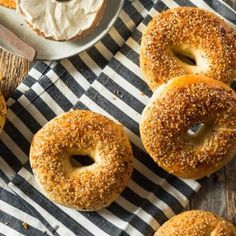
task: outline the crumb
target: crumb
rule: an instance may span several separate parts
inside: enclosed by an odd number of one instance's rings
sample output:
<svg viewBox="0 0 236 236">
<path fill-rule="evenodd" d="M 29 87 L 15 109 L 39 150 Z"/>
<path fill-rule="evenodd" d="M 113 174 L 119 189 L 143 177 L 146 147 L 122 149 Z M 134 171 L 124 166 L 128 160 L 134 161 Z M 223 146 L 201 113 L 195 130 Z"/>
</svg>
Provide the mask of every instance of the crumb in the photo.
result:
<svg viewBox="0 0 236 236">
<path fill-rule="evenodd" d="M 23 222 L 22 225 L 24 229 L 28 230 L 29 229 L 29 225 L 27 223 Z"/>
<path fill-rule="evenodd" d="M 8 225 L 9 223 L 10 222 L 5 222 L 5 225 Z"/>
</svg>

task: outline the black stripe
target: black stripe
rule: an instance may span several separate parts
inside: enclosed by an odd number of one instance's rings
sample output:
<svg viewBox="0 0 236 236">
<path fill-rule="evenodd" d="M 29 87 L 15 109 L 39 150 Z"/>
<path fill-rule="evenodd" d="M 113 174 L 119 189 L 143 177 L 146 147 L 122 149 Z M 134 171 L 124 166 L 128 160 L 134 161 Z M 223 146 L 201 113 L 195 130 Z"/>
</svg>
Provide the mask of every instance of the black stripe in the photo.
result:
<svg viewBox="0 0 236 236">
<path fill-rule="evenodd" d="M 0 140 L 0 144 L 1 156 L 15 172 L 18 172 L 22 166 L 21 162 L 16 157 L 11 151 L 3 142 L 4 141 Z"/>
<path fill-rule="evenodd" d="M 88 85 L 89 86 L 89 82 L 81 76 L 82 77 L 78 79 L 78 81 L 73 77 L 70 75 L 68 71 L 66 71 L 60 79 L 63 80 L 63 81 L 69 89 L 73 93 L 78 97 L 80 97 L 85 91 L 80 84 L 80 80 L 84 80 Z"/>
<path fill-rule="evenodd" d="M 12 182 L 13 183 L 30 198 L 35 202 L 45 209 L 48 212 L 52 215 L 69 229 L 73 232 L 78 235 L 93 235 L 81 225 L 74 219 L 61 210 L 55 205 L 46 198 L 39 192 L 35 189 L 19 175 L 16 175 Z"/>
<path fill-rule="evenodd" d="M 193 193 L 193 189 L 191 188 L 186 184 L 178 178 L 168 173 L 158 166 L 148 154 L 140 149 L 140 148 L 133 144 L 132 143 L 132 147 L 135 158 L 137 159 L 147 167 L 154 173 L 162 178 L 166 179 L 166 181 L 176 188 L 178 191 L 187 196 L 189 196 Z"/>
<path fill-rule="evenodd" d="M 156 219 L 159 224 L 163 224 L 164 222 L 168 220 L 168 219 L 162 211 L 154 205 L 146 198 L 144 198 L 140 196 L 135 192 L 133 191 L 128 187 L 126 187 L 124 191 L 123 191 L 121 195 L 130 202 L 137 206 L 138 207 L 142 208 L 143 210 L 147 212 Z"/>
<path fill-rule="evenodd" d="M 141 42 L 142 34 L 138 29 L 133 33 L 135 34 L 132 34 L 131 38 L 137 42 L 139 45 Z"/>
<path fill-rule="evenodd" d="M 1 211 L 0 218 L 0 222 L 1 222 L 11 228 L 24 235 L 27 235 L 42 236 L 43 232 L 37 229 L 30 225 L 28 229 L 24 229 L 23 225 L 21 224 L 25 223 L 16 218 L 11 215 L 10 215 L 5 212 Z"/>
<path fill-rule="evenodd" d="M 8 178 L 1 169 L 0 170 L 0 178 L 7 184 L 8 184 L 10 180 Z M 1 156 L 0 158 L 1 160 Z M 0 192 L 1 194 L 1 190 Z M 2 168 L 1 166 L 0 169 L 1 167 Z"/>
<path fill-rule="evenodd" d="M 153 7 L 154 3 L 154 0 L 148 0 L 150 1 L 144 0 L 139 0 L 140 3 L 148 10 L 149 10 Z"/>
<path fill-rule="evenodd" d="M 139 54 L 138 54 L 131 48 L 125 43 L 123 47 L 121 48 L 120 52 L 124 55 L 134 63 L 138 66 L 139 66 Z"/>
<path fill-rule="evenodd" d="M 11 95 L 10 98 L 14 100 L 18 100 L 23 94 L 17 87 Z M 11 104 L 10 108 L 12 106 Z M 14 103 L 13 104 L 14 106 Z"/>
<path fill-rule="evenodd" d="M 51 63 L 48 65 L 42 61 L 38 61 L 33 65 L 34 69 L 38 70 L 41 74 L 43 74 L 47 73 L 48 70 L 50 70 L 50 65 L 53 63 Z"/>
<path fill-rule="evenodd" d="M 130 83 L 132 84 L 138 89 L 142 92 L 149 97 L 151 97 L 152 93 L 150 89 L 148 87 L 144 80 L 143 80 L 126 67 L 122 64 L 115 58 L 113 58 L 111 62 L 111 63 L 108 64 L 108 66 L 115 70 L 115 71 Z"/>
<path fill-rule="evenodd" d="M 230 21 L 234 24 L 236 24 L 236 13 L 231 9 L 224 4 L 217 0 L 204 0 L 207 4 L 219 14 L 225 18 Z"/>
<path fill-rule="evenodd" d="M 90 48 L 87 52 L 90 57 L 95 61 L 98 66 L 102 69 L 106 66 L 108 62 L 106 58 L 98 51 L 96 47 L 91 47 L 93 48 Z"/>
<path fill-rule="evenodd" d="M 236 81 L 234 80 L 231 85 L 231 87 L 232 89 L 236 90 Z"/>
<path fill-rule="evenodd" d="M 41 126 L 32 116 L 25 108 L 24 110 L 23 110 L 17 114 L 17 118 L 23 123 L 24 123 L 26 127 L 32 131 L 34 133 L 36 133 L 41 127 Z M 18 123 L 17 120 L 13 119 L 12 124 L 13 125 L 13 124 L 18 124 Z M 9 136 L 11 136 L 11 134 L 9 131 Z M 18 125 L 16 126 L 19 128 L 20 128 L 20 126 L 18 127 Z M 20 133 L 23 133 L 21 130 Z M 16 129 L 15 127 L 12 129 Z M 7 125 L 9 123 L 8 121 Z M 20 140 L 18 140 L 18 141 L 22 141 Z M 17 139 L 16 141 L 17 143 Z M 15 126 L 17 125 L 14 125 Z"/>
<path fill-rule="evenodd" d="M 97 76 L 95 74 L 85 63 L 80 57 L 80 56 L 77 55 L 68 59 L 73 65 L 82 75 L 89 83 L 91 83 L 95 80 Z"/>
<path fill-rule="evenodd" d="M 145 189 L 151 193 L 152 193 L 155 195 L 164 202 L 169 205 L 176 214 L 180 213 L 180 212 L 183 208 L 179 201 L 168 192 L 164 190 L 161 186 L 156 184 L 150 180 L 148 179 L 142 174 L 136 170 L 134 168 L 133 172 L 132 177 L 133 180 Z"/>
<path fill-rule="evenodd" d="M 110 235 L 121 235 L 128 236 L 128 234 L 124 231 L 106 220 L 105 218 L 96 212 L 80 212 L 80 213 L 97 226 L 105 232 Z"/>
<path fill-rule="evenodd" d="M 141 114 L 145 106 L 143 103 L 142 103 L 137 99 L 130 93 L 125 90 L 121 87 L 113 80 L 109 78 L 106 74 L 102 73 L 101 74 L 96 81 L 98 81 L 102 84 L 110 91 L 121 100 L 123 101 L 136 111 Z"/>
<path fill-rule="evenodd" d="M 20 148 L 26 155 L 28 155 L 29 145 L 29 143 L 19 130 L 16 128 L 15 127 L 12 123 L 8 121 L 4 128 L 4 130 L 8 135 Z"/>
<path fill-rule="evenodd" d="M 107 99 L 100 94 L 92 87 L 86 92 L 86 95 L 98 105 L 113 116 L 115 118 L 118 120 L 128 128 L 134 132 L 135 134 L 139 135 L 139 127 L 138 123 L 134 121 L 134 120 L 127 116 L 127 114 L 108 101 Z"/>
<path fill-rule="evenodd" d="M 12 182 L 22 191 L 26 194 L 34 201 L 40 205 L 57 219 L 68 228 L 75 233 L 79 235 L 90 235 L 92 234 L 88 231 L 74 219 L 61 210 L 55 205 L 49 201 L 40 193 L 36 190 L 27 182 L 20 176 L 16 175 Z M 108 233 L 117 232 L 117 235 L 123 234 L 126 235 L 125 232 L 109 222 L 103 217 L 96 212 L 80 212 L 80 214 L 84 215 L 89 220 L 100 228 L 104 231 Z"/>
<path fill-rule="evenodd" d="M 87 110 L 89 110 L 87 106 L 82 103 L 83 102 L 78 101 L 73 108 L 74 109 Z"/>
<path fill-rule="evenodd" d="M 126 41 L 129 37 L 131 34 L 132 33 L 120 18 L 118 18 L 115 23 L 114 26 L 117 31 L 123 39 L 123 41 Z"/>
<path fill-rule="evenodd" d="M 41 85 L 45 90 L 43 91 L 47 92 L 50 97 L 65 111 L 67 111 L 72 108 L 73 104 L 63 95 L 63 92 L 58 89 L 55 85 L 55 83 L 51 83 L 51 84 L 49 87 L 48 84 L 52 81 L 48 78 L 46 76 L 42 82 L 41 81 Z"/>
<path fill-rule="evenodd" d="M 152 19 L 153 18 L 149 15 L 147 15 L 147 18 L 146 16 L 142 23 L 147 26 L 148 24 Z"/>
<path fill-rule="evenodd" d="M 178 5 L 183 6 L 195 7 L 195 5 L 191 2 L 187 0 L 174 0 Z"/>
<path fill-rule="evenodd" d="M 120 47 L 113 39 L 110 35 L 111 34 L 107 34 L 101 41 L 106 47 L 113 55 L 117 53 L 116 52 L 120 49 Z"/>
<path fill-rule="evenodd" d="M 28 74 L 23 81 L 23 83 L 29 87 L 32 87 L 33 85 L 37 80 Z"/>
<path fill-rule="evenodd" d="M 137 26 L 143 19 L 142 15 L 140 14 L 132 4 L 130 4 L 129 7 L 124 7 L 123 9 L 132 20 L 135 24 Z"/>
<path fill-rule="evenodd" d="M 56 116 L 56 115 L 46 102 L 39 96 L 38 95 L 37 99 L 36 99 L 32 102 L 39 112 L 48 120 L 50 120 Z M 30 100 L 33 99 L 31 98 L 37 96 L 37 95 L 34 90 L 32 90 L 28 93 L 24 95 Z M 32 117 L 31 115 L 31 119 L 33 119 Z"/>
<path fill-rule="evenodd" d="M 154 234 L 154 230 L 145 222 L 138 216 L 129 212 L 125 209 L 119 205 L 115 202 L 113 202 L 108 208 L 108 210 L 112 212 L 113 214 L 118 216 L 121 219 L 127 222 L 144 235 L 152 235 Z"/>
<path fill-rule="evenodd" d="M 2 200 L 9 204 L 26 213 L 38 219 L 41 223 L 45 225 L 45 227 L 49 229 L 50 231 L 54 231 L 54 228 L 46 221 L 44 217 L 43 217 L 29 204 L 23 199 L 21 198 L 19 198 L 19 196 L 2 189 L 1 196 L 0 194 Z M 58 235 L 57 232 L 56 235 Z"/>
</svg>

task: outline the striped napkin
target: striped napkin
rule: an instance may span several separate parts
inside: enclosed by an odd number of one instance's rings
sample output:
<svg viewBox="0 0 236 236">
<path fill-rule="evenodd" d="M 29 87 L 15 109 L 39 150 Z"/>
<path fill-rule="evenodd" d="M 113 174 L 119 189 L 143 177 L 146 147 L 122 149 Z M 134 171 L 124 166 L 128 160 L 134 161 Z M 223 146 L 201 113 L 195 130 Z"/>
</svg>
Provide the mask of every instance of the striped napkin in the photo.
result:
<svg viewBox="0 0 236 236">
<path fill-rule="evenodd" d="M 227 22 L 235 29 L 236 19 L 236 13 L 229 7 L 219 0 L 194 1 L 172 0 L 136 0 L 125 2 L 122 12 L 109 34 L 87 51 L 71 58 L 57 62 L 39 62 L 34 65 L 28 75 L 8 101 L 8 119 L 0 140 L 0 233 L 4 235 L 115 235 L 152 235 L 159 226 L 169 218 L 183 210 L 194 192 L 200 188 L 200 184 L 196 181 L 180 179 L 167 173 L 156 165 L 144 150 L 139 135 L 139 122 L 142 111 L 152 94 L 140 75 L 139 64 L 139 54 L 141 34 L 149 21 L 156 15 L 166 9 L 181 6 L 194 6 L 204 8 L 225 17 Z M 108 207 L 96 212 L 81 212 L 52 203 L 41 194 L 35 182 L 28 160 L 28 155 L 31 141 L 34 134 L 47 122 L 56 116 L 71 109 L 88 109 L 104 115 L 123 124 L 132 144 L 135 159 L 133 175 L 128 185 L 117 200 Z"/>
</svg>

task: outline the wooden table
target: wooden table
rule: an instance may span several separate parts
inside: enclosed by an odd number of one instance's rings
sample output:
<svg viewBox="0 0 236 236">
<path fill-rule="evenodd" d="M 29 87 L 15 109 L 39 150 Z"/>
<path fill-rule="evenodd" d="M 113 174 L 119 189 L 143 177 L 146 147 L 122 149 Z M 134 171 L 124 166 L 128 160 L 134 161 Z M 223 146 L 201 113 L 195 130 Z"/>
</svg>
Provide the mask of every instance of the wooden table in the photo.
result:
<svg viewBox="0 0 236 236">
<path fill-rule="evenodd" d="M 234 160 L 224 168 L 219 171 L 211 176 L 207 181 L 204 181 L 203 186 L 199 192 L 192 199 L 188 209 L 200 209 L 209 210 L 214 212 L 222 216 L 231 221 L 236 225 L 236 160 Z M 27 73 L 29 69 L 29 62 L 16 56 L 10 54 L 0 49 L 0 71 L 2 71 L 3 79 L 0 83 L 0 87 L 6 99 L 11 93 L 14 89 L 22 80 Z M 236 0 L 224 0 L 227 2 L 236 10 Z"/>
</svg>

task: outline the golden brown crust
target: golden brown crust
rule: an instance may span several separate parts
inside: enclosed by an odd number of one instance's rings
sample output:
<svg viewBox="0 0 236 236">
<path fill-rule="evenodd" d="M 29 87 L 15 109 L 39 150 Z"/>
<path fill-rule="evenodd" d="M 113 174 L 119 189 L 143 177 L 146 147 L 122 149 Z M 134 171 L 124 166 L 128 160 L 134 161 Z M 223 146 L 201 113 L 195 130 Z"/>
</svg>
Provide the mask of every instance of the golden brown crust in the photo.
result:
<svg viewBox="0 0 236 236">
<path fill-rule="evenodd" d="M 118 197 L 125 187 L 131 175 L 133 167 L 133 159 L 132 150 L 128 139 L 123 131 L 122 126 L 101 115 L 88 111 L 75 110 L 75 111 L 68 112 L 55 118 L 44 126 L 34 137 L 32 143 L 30 153 L 30 163 L 37 180 L 46 196 L 51 200 L 66 206 L 89 211 L 97 210 L 108 205 Z M 93 156 L 95 163 L 89 166 L 77 168 L 73 167 L 69 159 L 71 155 L 80 154 L 89 153 Z"/>
<path fill-rule="evenodd" d="M 166 85 L 163 85 L 156 90 L 151 100 L 143 112 L 140 127 L 141 138 L 147 151 L 158 165 L 167 171 L 179 177 L 186 178 L 197 179 L 210 174 L 223 166 L 235 156 L 236 152 L 236 93 L 227 85 L 219 81 L 204 77 L 195 75 L 189 75 L 171 79 Z M 188 130 L 198 124 L 205 124 L 206 131 L 197 137 L 188 135 Z"/>
<path fill-rule="evenodd" d="M 2 5 L 9 8 L 15 9 L 16 7 L 16 1 L 14 0 L 0 0 L 0 5 Z"/>
<path fill-rule="evenodd" d="M 0 93 L 0 134 L 4 126 L 6 120 L 7 112 L 7 107 L 4 99 L 2 95 Z"/>
<path fill-rule="evenodd" d="M 144 78 L 153 91 L 164 82 L 167 82 L 171 78 L 188 74 L 201 74 L 221 81 L 230 84 L 236 75 L 236 45 L 235 41 L 236 37 L 233 31 L 222 19 L 215 15 L 199 8 L 183 7 L 179 7 L 165 11 L 150 21 L 146 30 L 143 35 L 141 44 L 140 65 Z M 174 54 L 175 50 L 185 52 L 182 54 L 192 54 L 195 58 L 197 62 L 197 66 L 190 66 L 180 61 Z"/>
<path fill-rule="evenodd" d="M 187 211 L 175 216 L 162 225 L 156 232 L 153 236 L 236 236 L 236 230 L 235 226 L 231 223 L 218 216 L 213 213 L 205 211 L 197 210 L 193 210 L 191 211 Z"/>
<path fill-rule="evenodd" d="M 45 39 L 58 41 L 62 42 L 67 41 L 75 41 L 84 37 L 85 37 L 91 33 L 94 29 L 100 22 L 103 16 L 106 6 L 106 2 L 104 1 L 98 12 L 96 17 L 93 23 L 89 28 L 85 30 L 73 37 L 69 39 L 61 39 L 59 40 L 49 36 L 46 36 L 40 29 L 34 28 L 34 27 L 31 23 L 26 21 L 27 23 L 37 35 L 38 35 L 45 38 Z M 18 5 L 18 9 L 19 11 L 23 16 L 22 11 L 20 5 Z M 17 2 L 19 1 L 17 0 L 16 0 Z"/>
</svg>

